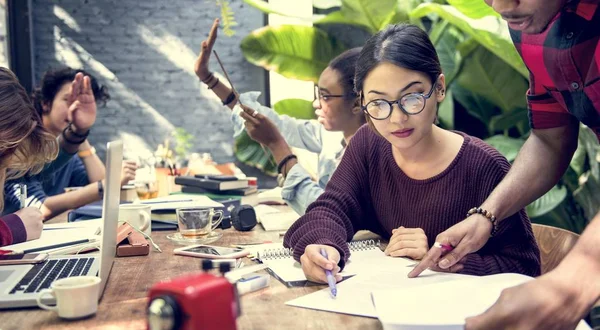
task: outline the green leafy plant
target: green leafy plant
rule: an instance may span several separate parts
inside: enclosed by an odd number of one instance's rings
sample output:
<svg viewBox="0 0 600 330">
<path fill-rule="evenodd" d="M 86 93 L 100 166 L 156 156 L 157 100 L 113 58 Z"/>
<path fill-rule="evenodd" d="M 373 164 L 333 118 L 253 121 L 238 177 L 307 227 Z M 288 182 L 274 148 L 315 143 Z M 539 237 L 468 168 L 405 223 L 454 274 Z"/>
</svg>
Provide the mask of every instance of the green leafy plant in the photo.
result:
<svg viewBox="0 0 600 330">
<path fill-rule="evenodd" d="M 175 146 L 174 150 L 175 152 L 175 156 L 180 160 L 186 159 L 189 155 L 193 147 L 194 136 L 184 129 L 182 128 L 177 128 L 173 131 L 172 136 L 175 141 Z"/>
<path fill-rule="evenodd" d="M 235 19 L 234 13 L 230 6 L 229 2 L 226 0 L 216 0 L 216 4 L 220 7 L 221 19 L 223 26 L 223 33 L 228 36 L 232 36 L 236 33 L 234 32 L 233 27 L 238 25 Z"/>
<path fill-rule="evenodd" d="M 461 130 L 484 139 L 506 156 L 509 161 L 513 161 L 529 133 L 525 95 L 528 85 L 528 71 L 512 43 L 507 27 L 498 14 L 480 0 L 314 0 L 315 16 L 298 18 L 314 22 L 312 27 L 289 25 L 281 27 L 265 27 L 253 32 L 244 38 L 241 48 L 247 61 L 290 78 L 316 82 L 322 70 L 333 57 L 349 48 L 328 27 L 342 25 L 350 29 L 359 29 L 371 34 L 378 32 L 388 24 L 409 22 L 423 28 L 429 35 L 438 53 L 446 80 L 447 94 L 439 109 L 439 123 L 443 128 Z M 553 225 L 580 232 L 600 205 L 600 167 L 598 163 L 598 148 L 593 132 L 582 125 L 578 150 L 567 173 L 556 187 L 527 207 L 530 216 L 534 221 Z M 292 13 L 276 11 L 267 2 L 259 0 L 243 0 L 266 13 L 297 17 Z M 301 106 L 290 102 L 284 102 L 286 110 Z"/>
</svg>

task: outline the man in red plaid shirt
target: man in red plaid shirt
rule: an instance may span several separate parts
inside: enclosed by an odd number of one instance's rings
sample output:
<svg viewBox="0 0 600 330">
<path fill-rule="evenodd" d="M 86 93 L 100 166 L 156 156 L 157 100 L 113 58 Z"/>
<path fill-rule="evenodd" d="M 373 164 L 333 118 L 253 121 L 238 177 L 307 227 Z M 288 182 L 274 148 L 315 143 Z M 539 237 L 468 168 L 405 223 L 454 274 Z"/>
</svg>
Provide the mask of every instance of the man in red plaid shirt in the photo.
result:
<svg viewBox="0 0 600 330">
<path fill-rule="evenodd" d="M 442 257 L 442 249 L 434 247 L 409 276 L 416 276 L 425 269 L 435 264 L 445 269 L 450 268 L 468 254 L 478 250 L 488 241 L 493 226 L 503 226 L 502 220 L 541 196 L 553 187 L 565 172 L 577 147 L 580 121 L 591 128 L 600 139 L 600 0 L 484 0 L 508 22 L 514 44 L 530 72 L 530 87 L 527 93 L 531 134 L 522 148 L 509 173 L 480 207 L 489 212 L 497 219 L 495 224 L 483 215 L 476 213 L 439 235 L 435 241 L 454 246 L 453 250 Z M 592 221 L 570 253 L 557 268 L 533 281 L 505 290 L 496 304 L 483 314 L 466 320 L 466 329 L 574 329 L 600 297 L 600 213 Z"/>
</svg>

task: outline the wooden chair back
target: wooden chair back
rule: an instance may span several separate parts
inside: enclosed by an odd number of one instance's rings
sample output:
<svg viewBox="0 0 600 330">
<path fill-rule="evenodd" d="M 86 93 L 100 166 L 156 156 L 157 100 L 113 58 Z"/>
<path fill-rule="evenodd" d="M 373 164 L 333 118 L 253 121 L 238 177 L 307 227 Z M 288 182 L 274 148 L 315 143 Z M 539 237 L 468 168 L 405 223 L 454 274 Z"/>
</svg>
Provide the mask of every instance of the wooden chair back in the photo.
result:
<svg viewBox="0 0 600 330">
<path fill-rule="evenodd" d="M 532 224 L 532 227 L 534 235 L 540 250 L 541 260 L 541 267 L 542 275 L 554 269 L 562 260 L 577 242 L 579 235 L 564 229 L 538 224 Z"/>
</svg>

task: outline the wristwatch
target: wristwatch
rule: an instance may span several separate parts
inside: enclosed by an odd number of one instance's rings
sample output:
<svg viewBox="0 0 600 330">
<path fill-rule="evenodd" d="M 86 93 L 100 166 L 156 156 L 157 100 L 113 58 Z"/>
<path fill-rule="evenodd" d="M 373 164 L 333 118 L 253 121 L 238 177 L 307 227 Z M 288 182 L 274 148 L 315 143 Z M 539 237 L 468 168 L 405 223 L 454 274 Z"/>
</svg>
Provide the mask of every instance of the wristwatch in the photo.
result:
<svg viewBox="0 0 600 330">
<path fill-rule="evenodd" d="M 77 155 L 81 158 L 85 158 L 90 156 L 96 154 L 96 149 L 93 147 L 90 148 L 90 149 L 79 151 Z"/>
</svg>

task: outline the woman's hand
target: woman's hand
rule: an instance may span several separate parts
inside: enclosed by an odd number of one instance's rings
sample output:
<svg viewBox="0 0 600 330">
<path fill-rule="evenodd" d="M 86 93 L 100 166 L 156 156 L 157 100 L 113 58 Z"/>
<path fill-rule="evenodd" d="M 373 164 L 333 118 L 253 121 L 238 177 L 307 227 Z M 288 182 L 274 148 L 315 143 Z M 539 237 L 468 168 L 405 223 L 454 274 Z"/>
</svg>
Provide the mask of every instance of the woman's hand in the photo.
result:
<svg viewBox="0 0 600 330">
<path fill-rule="evenodd" d="M 77 133 L 84 133 L 88 131 L 94 123 L 96 118 L 96 102 L 92 90 L 90 77 L 84 75 L 80 71 L 75 77 L 71 85 L 70 95 L 68 103 L 69 108 L 67 116 L 68 121 L 72 123 L 72 129 Z"/>
<path fill-rule="evenodd" d="M 41 235 L 43 228 L 43 216 L 41 212 L 38 208 L 34 207 L 26 207 L 15 212 L 15 215 L 19 216 L 24 225 L 26 232 L 26 239 L 27 241 L 35 239 L 38 239 Z"/>
<path fill-rule="evenodd" d="M 121 186 L 128 184 L 129 181 L 134 180 L 135 180 L 135 177 L 136 171 L 138 167 L 136 163 L 131 161 L 123 161 L 122 167 L 121 178 Z"/>
<path fill-rule="evenodd" d="M 429 248 L 427 238 L 424 231 L 420 228 L 406 228 L 402 227 L 392 230 L 392 236 L 386 250 L 384 251 L 386 255 L 394 257 L 408 257 L 417 260 L 421 260 L 427 253 Z"/>
<path fill-rule="evenodd" d="M 210 73 L 208 68 L 210 56 L 217 36 L 217 31 L 219 23 L 219 19 L 215 19 L 207 40 L 202 41 L 201 45 L 201 49 L 197 59 L 194 64 L 194 70 L 199 79 L 203 81 L 209 77 Z"/>
<path fill-rule="evenodd" d="M 269 147 L 276 145 L 282 141 L 285 141 L 279 130 L 272 121 L 263 115 L 248 107 L 240 104 L 240 106 L 243 110 L 240 114 L 245 121 L 246 130 L 249 136 L 254 140 Z"/>
<path fill-rule="evenodd" d="M 335 277 L 337 282 L 342 281 L 342 276 L 338 274 L 341 269 L 337 266 L 340 260 L 340 254 L 336 248 L 326 245 L 311 244 L 306 247 L 304 253 L 301 257 L 300 260 L 304 274 L 309 281 L 320 283 L 327 283 L 325 270 L 330 270 Z M 323 257 L 320 252 L 321 248 L 325 250 L 328 256 L 328 258 Z"/>
</svg>

